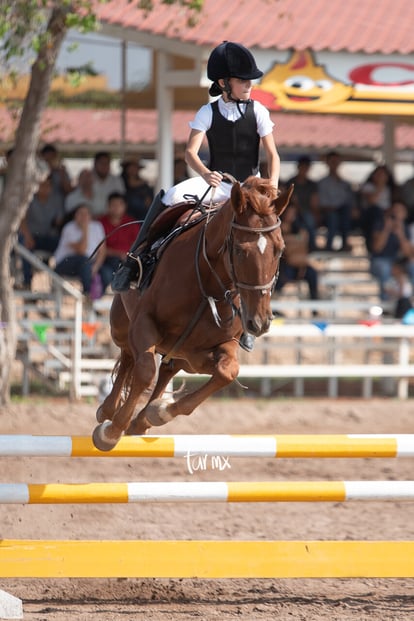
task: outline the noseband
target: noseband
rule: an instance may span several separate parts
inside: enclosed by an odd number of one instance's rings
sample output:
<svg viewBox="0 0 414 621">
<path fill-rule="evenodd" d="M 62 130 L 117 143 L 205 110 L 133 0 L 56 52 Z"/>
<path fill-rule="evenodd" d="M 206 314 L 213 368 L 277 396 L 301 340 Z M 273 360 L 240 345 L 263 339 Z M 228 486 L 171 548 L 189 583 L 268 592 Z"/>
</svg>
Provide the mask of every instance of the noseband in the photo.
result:
<svg viewBox="0 0 414 621">
<path fill-rule="evenodd" d="M 256 290 L 261 290 L 263 295 L 265 295 L 267 291 L 272 290 L 278 278 L 278 271 L 269 282 L 263 285 L 259 284 L 252 285 L 242 282 L 237 281 L 234 269 L 232 253 L 232 234 L 230 233 L 229 253 L 231 270 L 232 274 L 232 279 L 236 288 L 255 291 Z M 281 226 L 281 221 L 279 216 L 275 224 L 265 227 L 252 227 L 241 225 L 233 221 L 231 225 L 231 230 L 234 229 L 259 235 L 259 238 L 264 233 L 272 232 Z"/>
</svg>

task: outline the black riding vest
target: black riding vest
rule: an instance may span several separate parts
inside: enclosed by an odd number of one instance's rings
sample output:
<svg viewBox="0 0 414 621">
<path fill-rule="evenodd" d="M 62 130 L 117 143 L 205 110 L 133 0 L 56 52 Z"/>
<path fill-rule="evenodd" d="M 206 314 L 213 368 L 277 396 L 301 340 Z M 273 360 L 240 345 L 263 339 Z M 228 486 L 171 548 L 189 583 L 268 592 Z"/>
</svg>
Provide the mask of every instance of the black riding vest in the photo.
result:
<svg viewBox="0 0 414 621">
<path fill-rule="evenodd" d="M 218 106 L 218 100 L 211 104 L 213 112 L 211 127 L 206 131 L 210 153 L 209 169 L 229 173 L 241 182 L 251 175 L 256 175 L 259 169 L 259 150 L 260 138 L 257 132 L 257 125 L 252 100 L 246 105 L 242 104 L 246 113 L 235 122 L 225 119 L 220 112 Z"/>
</svg>

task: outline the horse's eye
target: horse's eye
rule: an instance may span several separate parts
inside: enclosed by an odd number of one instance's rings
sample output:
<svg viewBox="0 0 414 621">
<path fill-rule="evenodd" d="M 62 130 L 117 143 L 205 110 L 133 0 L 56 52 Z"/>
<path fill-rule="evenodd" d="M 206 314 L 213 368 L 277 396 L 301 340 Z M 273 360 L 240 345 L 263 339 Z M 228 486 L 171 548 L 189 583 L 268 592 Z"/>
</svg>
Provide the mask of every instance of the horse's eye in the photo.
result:
<svg viewBox="0 0 414 621">
<path fill-rule="evenodd" d="M 238 257 L 239 257 L 243 256 L 244 252 L 242 247 L 237 245 L 233 247 L 234 255 Z"/>
</svg>

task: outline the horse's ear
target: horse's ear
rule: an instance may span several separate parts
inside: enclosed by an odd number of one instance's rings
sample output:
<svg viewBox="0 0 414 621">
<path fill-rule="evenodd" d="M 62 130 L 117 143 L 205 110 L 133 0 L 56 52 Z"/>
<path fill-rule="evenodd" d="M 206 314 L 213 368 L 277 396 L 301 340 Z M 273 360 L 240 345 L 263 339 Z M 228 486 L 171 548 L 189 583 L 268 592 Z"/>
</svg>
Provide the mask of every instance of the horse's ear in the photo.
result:
<svg viewBox="0 0 414 621">
<path fill-rule="evenodd" d="M 288 205 L 290 201 L 292 194 L 294 190 L 294 186 L 292 183 L 288 188 L 282 191 L 278 197 L 274 200 L 274 206 L 276 213 L 280 216 L 284 211 Z"/>
<path fill-rule="evenodd" d="M 245 209 L 246 200 L 241 188 L 241 184 L 237 181 L 232 185 L 231 196 L 231 200 L 233 208 L 236 212 L 240 213 Z"/>
</svg>

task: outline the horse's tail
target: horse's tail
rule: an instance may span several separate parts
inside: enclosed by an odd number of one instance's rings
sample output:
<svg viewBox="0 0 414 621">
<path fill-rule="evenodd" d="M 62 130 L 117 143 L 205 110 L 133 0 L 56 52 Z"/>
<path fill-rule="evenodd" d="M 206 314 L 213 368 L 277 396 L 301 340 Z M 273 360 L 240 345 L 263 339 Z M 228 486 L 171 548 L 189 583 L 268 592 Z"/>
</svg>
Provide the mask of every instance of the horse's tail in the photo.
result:
<svg viewBox="0 0 414 621">
<path fill-rule="evenodd" d="M 123 377 L 123 384 L 121 396 L 121 405 L 125 402 L 129 394 L 131 388 L 134 364 L 134 360 L 132 355 L 125 350 L 121 350 L 120 354 L 114 365 L 111 376 L 112 381 L 113 385 L 120 372 L 122 373 Z"/>
</svg>

